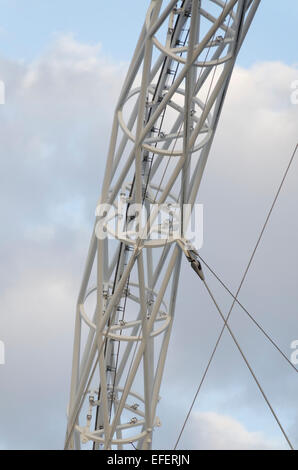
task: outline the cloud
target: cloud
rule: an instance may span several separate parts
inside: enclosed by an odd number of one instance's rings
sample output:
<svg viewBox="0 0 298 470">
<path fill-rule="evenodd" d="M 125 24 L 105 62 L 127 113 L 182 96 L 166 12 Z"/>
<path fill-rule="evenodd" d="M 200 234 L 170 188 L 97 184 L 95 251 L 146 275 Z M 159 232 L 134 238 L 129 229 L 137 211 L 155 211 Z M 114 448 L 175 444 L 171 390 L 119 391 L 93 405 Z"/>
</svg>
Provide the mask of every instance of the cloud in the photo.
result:
<svg viewBox="0 0 298 470">
<path fill-rule="evenodd" d="M 6 82 L 6 105 L 1 107 L 0 121 L 2 161 L 1 181 L 2 197 L 0 202 L 2 215 L 0 286 L 2 311 L 0 321 L 0 339 L 5 341 L 7 362 L 0 370 L 1 390 L 1 415 L 0 434 L 9 448 L 61 448 L 65 429 L 65 411 L 69 387 L 74 320 L 74 306 L 82 272 L 108 147 L 113 110 L 120 91 L 127 65 L 107 59 L 100 45 L 80 44 L 72 35 L 60 36 L 33 62 L 19 62 L 0 58 L 1 78 Z M 200 194 L 200 200 L 205 206 L 205 241 L 202 252 L 232 287 L 236 286 L 265 213 L 297 137 L 296 128 L 298 109 L 289 102 L 290 82 L 297 77 L 297 69 L 278 63 L 256 64 L 249 69 L 236 68 Z M 243 295 L 249 307 L 286 349 L 298 328 L 296 311 L 297 219 L 288 216 L 288 210 L 295 214 L 297 164 L 288 180 L 287 192 L 282 195 L 277 218 L 264 250 Z M 161 404 L 163 426 L 159 432 L 160 441 L 167 448 L 174 405 L 182 418 L 221 324 L 206 294 L 187 266 L 183 265 L 176 316 L 162 391 L 165 405 Z M 204 400 L 214 412 L 195 415 L 194 425 L 200 441 L 207 446 L 248 446 L 255 448 L 276 446 L 266 435 L 271 426 L 265 418 L 257 424 L 264 434 L 252 432 L 232 418 L 230 399 L 238 410 L 261 409 L 260 401 L 250 392 L 254 386 L 227 337 L 219 352 L 218 365 L 208 377 L 208 393 Z M 253 363 L 268 389 L 276 389 L 271 395 L 287 423 L 293 427 L 295 420 L 291 413 L 297 395 L 289 374 L 263 345 L 237 311 L 233 324 Z M 223 308 L 228 307 L 230 301 L 210 279 Z M 272 295 L 277 281 L 279 292 L 277 299 Z M 276 272 L 277 245 L 278 251 L 278 276 Z M 221 407 L 230 418 L 217 411 Z"/>
<path fill-rule="evenodd" d="M 78 204 L 88 202 L 89 210 L 93 200 L 95 204 L 99 189 L 110 131 L 109 125 L 114 105 L 122 83 L 125 68 L 123 64 L 114 64 L 104 58 L 99 46 L 89 46 L 79 43 L 71 36 L 62 36 L 39 58 L 31 63 L 18 63 L 2 59 L 0 64 L 2 78 L 6 84 L 6 104 L 3 108 L 1 120 L 1 142 L 5 168 L 5 175 L 1 181 L 3 193 L 10 197 L 9 217 L 12 212 L 17 213 L 22 224 L 35 223 L 51 219 L 56 223 L 55 216 L 57 208 L 64 211 L 66 216 L 76 211 Z M 4 204 L 3 211 L 7 210 Z"/>
<path fill-rule="evenodd" d="M 250 431 L 238 421 L 229 416 L 211 412 L 204 412 L 202 413 L 194 413 L 190 425 L 192 431 L 187 433 L 188 441 L 188 448 L 194 449 L 215 450 L 267 450 L 280 449 L 280 443 L 269 439 L 261 432 L 254 432 Z"/>
<path fill-rule="evenodd" d="M 74 309 L 101 181 L 110 131 L 113 108 L 121 87 L 125 68 L 124 64 L 115 64 L 105 58 L 100 47 L 80 44 L 70 35 L 60 37 L 33 63 L 20 63 L 0 58 L 1 74 L 7 86 L 7 103 L 2 107 L 0 116 L 2 161 L 1 184 L 2 192 L 1 211 L 4 222 L 1 234 L 1 267 L 0 271 L 2 311 L 0 322 L 0 334 L 6 345 L 6 365 L 0 368 L 1 382 L 6 384 L 1 388 L 1 434 L 5 439 L 8 448 L 57 448 L 62 447 L 65 429 L 65 412 L 68 398 L 74 323 Z M 21 415 L 16 436 L 14 420 L 7 411 L 9 407 Z"/>
</svg>

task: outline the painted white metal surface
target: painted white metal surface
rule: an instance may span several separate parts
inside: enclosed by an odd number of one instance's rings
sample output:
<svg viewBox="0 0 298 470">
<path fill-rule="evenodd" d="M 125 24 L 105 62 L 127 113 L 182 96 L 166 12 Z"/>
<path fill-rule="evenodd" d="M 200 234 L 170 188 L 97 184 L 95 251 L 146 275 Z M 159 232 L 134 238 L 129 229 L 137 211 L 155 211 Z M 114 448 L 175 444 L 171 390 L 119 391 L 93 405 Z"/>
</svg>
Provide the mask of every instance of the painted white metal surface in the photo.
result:
<svg viewBox="0 0 298 470">
<path fill-rule="evenodd" d="M 151 449 L 154 427 L 161 425 L 156 414 L 161 384 L 173 322 L 181 259 L 183 252 L 187 255 L 187 224 L 182 226 L 179 240 L 173 233 L 173 216 L 178 207 L 183 215 L 185 203 L 194 206 L 236 58 L 261 0 L 195 0 L 173 1 L 151 0 L 143 28 L 116 107 L 103 185 L 77 305 L 70 398 L 65 448 L 81 448 L 82 444 L 97 449 L 126 448 L 132 444 L 139 449 Z M 119 221 L 124 223 L 126 231 L 119 234 L 114 226 Z M 147 217 L 141 217 L 135 203 L 147 209 Z M 97 237 L 99 227 L 108 237 Z M 159 209 L 164 204 L 162 221 Z M 125 208 L 119 209 L 119 200 Z M 184 214 L 187 223 L 190 215 Z"/>
</svg>

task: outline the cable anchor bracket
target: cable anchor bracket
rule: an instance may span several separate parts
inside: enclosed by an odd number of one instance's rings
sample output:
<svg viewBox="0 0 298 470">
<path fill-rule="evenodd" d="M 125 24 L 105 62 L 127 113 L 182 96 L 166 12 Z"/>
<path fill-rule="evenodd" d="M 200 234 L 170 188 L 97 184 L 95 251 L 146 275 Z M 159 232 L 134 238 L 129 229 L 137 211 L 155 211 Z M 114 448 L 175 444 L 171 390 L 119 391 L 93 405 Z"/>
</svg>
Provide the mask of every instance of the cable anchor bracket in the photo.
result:
<svg viewBox="0 0 298 470">
<path fill-rule="evenodd" d="M 180 247 L 185 255 L 192 268 L 204 283 L 205 277 L 202 268 L 202 266 L 199 259 L 199 255 L 196 249 L 186 240 L 178 239 L 177 242 Z"/>
</svg>

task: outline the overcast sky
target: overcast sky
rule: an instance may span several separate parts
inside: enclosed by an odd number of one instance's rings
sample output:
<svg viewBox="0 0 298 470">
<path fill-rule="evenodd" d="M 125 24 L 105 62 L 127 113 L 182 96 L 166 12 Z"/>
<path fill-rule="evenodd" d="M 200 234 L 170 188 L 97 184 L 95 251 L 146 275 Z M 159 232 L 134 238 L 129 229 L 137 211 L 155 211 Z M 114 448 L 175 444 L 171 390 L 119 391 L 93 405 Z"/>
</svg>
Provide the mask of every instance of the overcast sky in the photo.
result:
<svg viewBox="0 0 298 470">
<path fill-rule="evenodd" d="M 0 338 L 6 345 L 6 364 L 0 366 L 0 449 L 41 449 L 62 448 L 65 429 L 65 412 L 68 398 L 74 325 L 74 311 L 104 167 L 113 111 L 145 13 L 147 2 L 114 0 L 113 4 L 91 0 L 71 2 L 67 0 L 0 0 L 0 78 L 6 83 L 6 104 L 0 106 L 1 178 L 1 252 L 0 289 L 1 297 Z M 298 106 L 291 103 L 291 83 L 298 79 L 297 50 L 294 34 L 298 16 L 298 5 L 291 0 L 281 2 L 263 1 L 236 66 L 198 199 L 204 206 L 204 243 L 201 253 L 234 292 L 237 288 L 291 154 L 297 142 Z M 180 444 L 182 448 L 286 448 L 285 441 L 229 337 L 226 333 Z M 293 164 L 240 296 L 241 301 L 278 343 L 290 358 L 290 343 L 298 338 L 297 239 L 298 159 Z M 162 425 L 155 434 L 155 447 L 172 448 L 221 326 L 215 309 L 197 278 L 183 263 L 175 321 L 158 412 Z M 297 375 L 266 341 L 239 309 L 236 307 L 230 322 L 294 444 L 298 448 Z M 207 273 L 207 279 L 226 313 L 232 301 Z"/>
</svg>

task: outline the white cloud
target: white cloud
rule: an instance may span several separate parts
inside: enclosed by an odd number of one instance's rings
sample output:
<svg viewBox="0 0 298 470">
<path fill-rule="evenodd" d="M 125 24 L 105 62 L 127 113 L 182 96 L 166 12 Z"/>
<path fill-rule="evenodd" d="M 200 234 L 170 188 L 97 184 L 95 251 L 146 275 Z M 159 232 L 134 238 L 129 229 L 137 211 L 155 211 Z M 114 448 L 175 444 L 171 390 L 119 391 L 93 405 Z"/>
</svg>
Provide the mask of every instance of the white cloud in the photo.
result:
<svg viewBox="0 0 298 470">
<path fill-rule="evenodd" d="M 3 108 L 0 120 L 1 130 L 2 165 L 3 169 L 1 183 L 3 193 L 10 202 L 9 207 L 3 203 L 3 211 L 10 222 L 14 225 L 18 222 L 27 228 L 44 223 L 48 226 L 49 220 L 55 212 L 58 205 L 68 206 L 69 224 L 78 205 L 87 203 L 84 213 L 93 214 L 105 161 L 106 150 L 108 145 L 113 108 L 122 84 L 125 68 L 124 64 L 115 64 L 105 58 L 101 52 L 100 46 L 90 46 L 78 43 L 72 36 L 61 36 L 33 63 L 17 63 L 0 58 L 1 76 L 6 84 L 7 95 L 6 104 Z M 7 231 L 12 225 L 6 224 Z M 11 214 L 18 215 L 18 220 Z"/>
<path fill-rule="evenodd" d="M 188 442 L 191 449 L 220 450 L 270 450 L 281 448 L 281 443 L 269 439 L 261 432 L 253 432 L 248 430 L 245 426 L 235 419 L 230 416 L 220 414 L 212 412 L 205 412 L 201 413 L 194 413 L 190 425 L 191 431 L 188 432 Z"/>
</svg>

